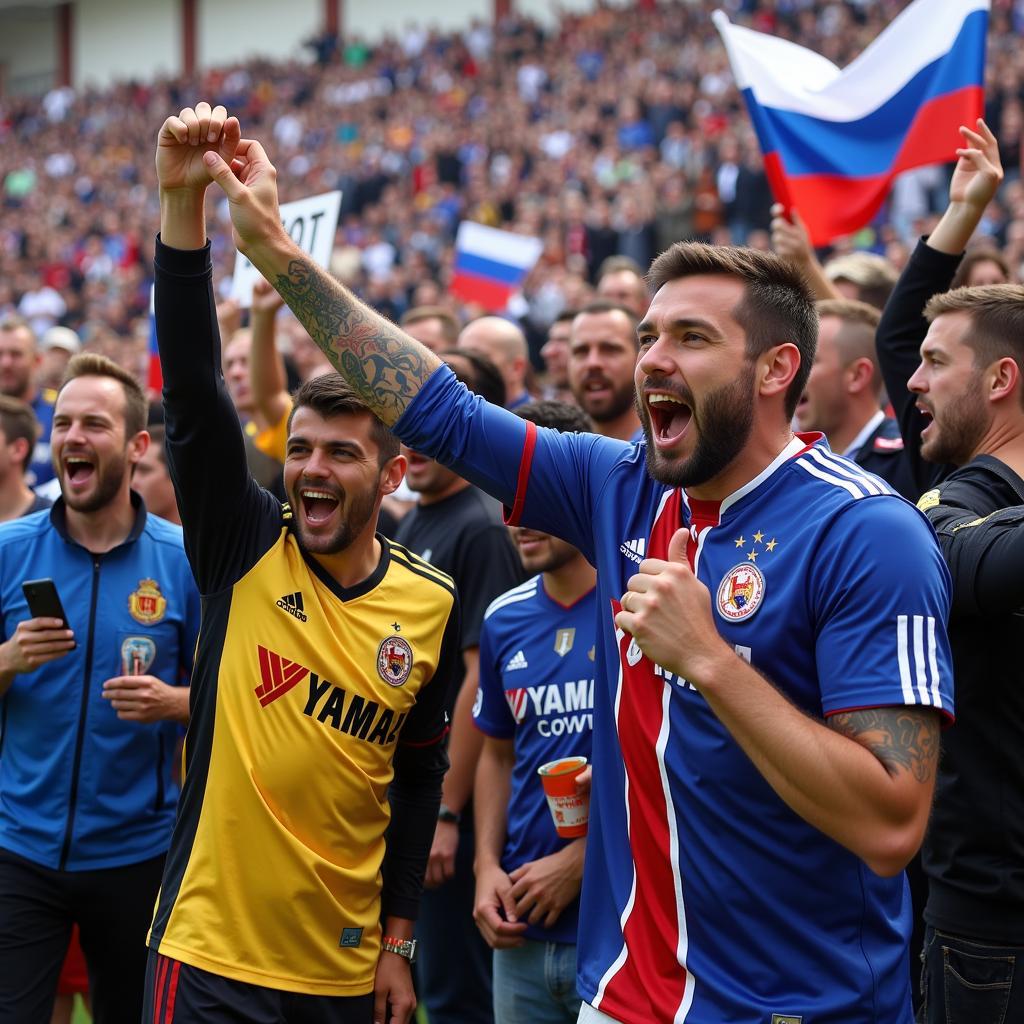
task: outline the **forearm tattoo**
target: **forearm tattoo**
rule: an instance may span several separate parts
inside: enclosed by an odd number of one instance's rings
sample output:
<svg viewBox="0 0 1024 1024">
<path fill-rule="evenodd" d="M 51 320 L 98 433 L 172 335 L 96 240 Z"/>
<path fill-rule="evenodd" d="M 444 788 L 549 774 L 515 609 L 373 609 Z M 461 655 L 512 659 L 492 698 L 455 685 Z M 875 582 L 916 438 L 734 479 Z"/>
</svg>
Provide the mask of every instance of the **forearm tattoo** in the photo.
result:
<svg viewBox="0 0 1024 1024">
<path fill-rule="evenodd" d="M 910 770 L 919 782 L 928 782 L 933 776 L 939 753 L 939 726 L 937 712 L 931 709 L 918 710 L 904 707 L 866 709 L 832 715 L 828 720 L 829 727 L 856 741 L 871 751 L 891 776 L 902 770 Z"/>
<path fill-rule="evenodd" d="M 384 422 L 393 425 L 436 366 L 423 358 L 423 350 L 414 344 L 396 327 L 351 296 L 336 282 L 316 266 L 305 260 L 294 259 L 289 262 L 287 275 L 278 275 L 274 285 L 317 345 L 358 394 Z"/>
</svg>

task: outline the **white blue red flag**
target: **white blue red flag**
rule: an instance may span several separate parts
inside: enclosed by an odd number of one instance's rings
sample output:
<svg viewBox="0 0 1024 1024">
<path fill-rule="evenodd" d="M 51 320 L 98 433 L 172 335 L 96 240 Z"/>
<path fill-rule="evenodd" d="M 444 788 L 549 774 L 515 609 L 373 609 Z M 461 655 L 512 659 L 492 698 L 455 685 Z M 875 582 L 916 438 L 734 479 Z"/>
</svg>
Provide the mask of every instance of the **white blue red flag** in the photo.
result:
<svg viewBox="0 0 1024 1024">
<path fill-rule="evenodd" d="M 542 251 L 541 239 L 492 228 L 470 221 L 462 221 L 457 232 L 454 271 L 451 283 L 451 293 L 463 301 L 478 303 L 491 312 L 503 311 L 512 295 L 519 291 L 525 278 L 536 263 Z"/>
<path fill-rule="evenodd" d="M 726 48 L 738 88 L 742 91 L 765 159 L 765 169 L 777 200 L 800 213 L 816 246 L 867 225 L 883 204 L 894 176 L 913 167 L 949 161 L 961 142 L 958 125 L 973 125 L 983 111 L 984 62 L 989 0 L 915 0 L 847 67 L 841 70 L 823 56 L 786 40 L 733 25 L 720 10 L 713 16 Z"/>
<path fill-rule="evenodd" d="M 163 381 L 162 372 L 157 341 L 157 335 L 154 298 L 155 294 L 155 288 L 151 286 L 149 317 L 149 332 L 146 387 L 151 391 L 158 394 L 162 391 Z"/>
</svg>

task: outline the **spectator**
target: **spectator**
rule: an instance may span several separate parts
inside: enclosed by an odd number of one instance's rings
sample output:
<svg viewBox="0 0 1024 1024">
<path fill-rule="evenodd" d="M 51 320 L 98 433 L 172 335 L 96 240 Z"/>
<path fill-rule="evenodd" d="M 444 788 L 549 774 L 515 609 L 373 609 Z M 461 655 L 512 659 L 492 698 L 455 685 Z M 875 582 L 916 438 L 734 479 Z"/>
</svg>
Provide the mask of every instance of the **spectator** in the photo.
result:
<svg viewBox="0 0 1024 1024">
<path fill-rule="evenodd" d="M 626 257 L 614 257 L 605 261 L 599 272 L 597 287 L 597 298 L 616 303 L 629 308 L 638 320 L 646 314 L 650 299 L 649 291 L 643 277 L 643 271 L 638 263 Z"/>
<path fill-rule="evenodd" d="M 545 343 L 541 349 L 541 356 L 546 367 L 545 389 L 545 398 L 570 402 L 574 401 L 569 385 L 568 374 L 568 362 L 572 323 L 577 313 L 576 309 L 568 309 L 559 314 L 549 327 Z"/>
<path fill-rule="evenodd" d="M 176 499 L 166 460 L 166 433 L 163 424 L 149 425 L 150 444 L 135 465 L 131 483 L 133 490 L 139 494 L 149 512 L 180 527 L 181 522 Z"/>
<path fill-rule="evenodd" d="M 41 426 L 25 481 L 34 487 L 55 477 L 50 457 L 50 432 L 52 424 L 55 391 L 41 388 L 37 379 L 40 362 L 34 333 L 26 321 L 16 317 L 0 318 L 0 393 L 29 404 Z"/>
<path fill-rule="evenodd" d="M 418 965 L 418 990 L 432 1024 L 487 1024 L 493 1019 L 490 952 L 473 923 L 474 887 L 474 826 L 471 789 L 483 739 L 471 722 L 478 684 L 480 631 L 486 607 L 500 594 L 522 580 L 522 571 L 504 525 L 498 503 L 437 462 L 403 446 L 409 464 L 408 485 L 418 496 L 418 504 L 401 520 L 395 540 L 454 579 L 462 608 L 460 645 L 463 665 L 453 697 L 449 771 L 444 781 L 441 808 L 429 861 L 418 935 L 428 938 Z M 462 381 L 488 401 L 500 406 L 504 400 L 501 376 L 493 376 L 494 366 L 470 348 L 445 355 Z"/>
<path fill-rule="evenodd" d="M 972 287 L 993 284 L 1011 283 L 1011 274 L 1009 264 L 998 250 L 980 246 L 968 250 L 961 261 L 950 287 L 954 289 L 961 287 Z"/>
<path fill-rule="evenodd" d="M 209 137 L 212 109 L 201 103 L 167 120 L 161 130 L 157 167 L 163 198 L 155 299 L 169 456 L 196 580 L 204 595 L 204 627 L 198 640 L 195 717 L 188 743 L 184 795 L 149 940 L 146 1019 L 202 1024 L 214 1018 L 367 1021 L 373 1018 L 407 1024 L 415 1007 L 409 964 L 416 950 L 411 936 L 444 770 L 445 709 L 459 611 L 450 580 L 374 535 L 380 497 L 399 482 L 404 466 L 396 440 L 336 374 L 317 376 L 298 391 L 290 427 L 286 473 L 287 507 L 259 488 L 246 468 L 237 415 L 221 378 L 202 202 L 208 179 L 195 173 L 189 128 Z M 238 144 L 238 124 L 218 108 L 212 146 Z"/>
<path fill-rule="evenodd" d="M 878 309 L 883 309 L 895 285 L 898 276 L 895 270 L 884 258 L 868 252 L 855 252 L 830 260 L 824 267 L 824 275 L 831 282 L 842 297 L 868 303 Z"/>
<path fill-rule="evenodd" d="M 50 507 L 50 501 L 32 491 L 25 482 L 28 466 L 40 429 L 38 421 L 30 406 L 6 395 L 0 395 L 0 522 L 5 522 Z"/>
<path fill-rule="evenodd" d="M 440 306 L 419 306 L 407 310 L 400 322 L 402 327 L 423 344 L 436 353 L 443 352 L 456 346 L 459 334 L 458 319 L 447 309 Z"/>
<path fill-rule="evenodd" d="M 77 923 L 88 968 L 95 1024 L 127 1024 L 141 1019 L 145 960 L 142 950 L 173 825 L 177 793 L 172 774 L 176 735 L 188 716 L 188 677 L 198 628 L 199 602 L 178 529 L 151 516 L 129 489 L 130 471 L 147 448 L 145 395 L 131 376 L 101 356 L 86 353 L 73 359 L 55 405 L 53 450 L 62 496 L 51 511 L 32 514 L 0 528 L 0 596 L 5 641 L 0 646 L 0 686 L 4 699 L 4 754 L 0 764 L 0 994 L 0 1016 L 10 1020 L 48 1021 L 73 924 Z M 67 617 L 66 627 L 56 619 L 30 617 L 21 585 L 26 578 L 53 577 Z"/>
<path fill-rule="evenodd" d="M 975 131 L 961 127 L 964 144 L 950 184 L 948 208 L 928 238 L 919 242 L 884 313 L 877 337 L 879 362 L 921 484 L 933 486 L 918 501 L 934 526 L 954 582 L 950 632 L 960 713 L 955 727 L 944 737 L 933 813 L 921 857 L 929 885 L 921 987 L 923 1021 L 1016 1019 L 1024 1010 L 1021 986 L 1007 969 L 1024 947 L 1024 888 L 1017 865 L 1024 864 L 1024 845 L 1017 824 L 1023 814 L 1024 772 L 1016 752 L 1024 735 L 1016 663 L 1024 650 L 1019 614 L 1024 598 L 1018 579 L 1023 529 L 1024 484 L 1021 333 L 1024 328 L 1024 289 L 1006 284 L 947 291 L 966 247 L 1003 177 L 995 136 L 982 120 Z"/>
<path fill-rule="evenodd" d="M 475 780 L 476 850 L 476 902 L 473 916 L 493 952 L 495 1024 L 576 1024 L 581 1001 L 576 989 L 576 941 L 585 838 L 563 839 L 556 833 L 537 771 L 543 764 L 572 756 L 590 757 L 596 608 L 595 571 L 576 548 L 552 536 L 517 527 L 511 530 L 525 570 L 537 574 L 520 586 L 497 598 L 486 611 L 481 636 L 479 696 L 473 710 L 474 723 L 486 734 Z M 587 431 L 589 419 L 576 407 L 546 401 L 523 405 L 517 414 L 541 426 L 559 430 Z"/>
<path fill-rule="evenodd" d="M 572 322 L 567 371 L 570 389 L 576 402 L 593 422 L 594 429 L 604 436 L 626 441 L 639 440 L 642 433 L 635 406 L 634 372 L 637 355 L 636 319 L 629 308 L 608 300 L 596 300 L 583 308 Z"/>
<path fill-rule="evenodd" d="M 510 321 L 494 316 L 485 316 L 471 322 L 461 332 L 458 339 L 458 348 L 475 351 L 487 357 L 500 371 L 504 382 L 507 408 L 515 409 L 531 400 L 526 383 L 529 370 L 529 356 L 526 338 L 521 329 Z"/>
<path fill-rule="evenodd" d="M 819 332 L 814 362 L 794 417 L 801 431 L 821 431 L 826 437 L 832 450 L 882 478 L 896 491 L 913 502 L 919 496 L 910 463 L 903 456 L 904 446 L 898 423 L 880 408 L 882 380 L 875 353 L 875 332 L 882 313 L 869 304 L 847 299 L 818 300 Z"/>
<path fill-rule="evenodd" d="M 41 337 L 39 345 L 41 360 L 38 377 L 41 387 L 54 389 L 59 387 L 71 357 L 79 353 L 82 347 L 78 335 L 69 328 L 58 326 L 49 328 Z"/>
</svg>

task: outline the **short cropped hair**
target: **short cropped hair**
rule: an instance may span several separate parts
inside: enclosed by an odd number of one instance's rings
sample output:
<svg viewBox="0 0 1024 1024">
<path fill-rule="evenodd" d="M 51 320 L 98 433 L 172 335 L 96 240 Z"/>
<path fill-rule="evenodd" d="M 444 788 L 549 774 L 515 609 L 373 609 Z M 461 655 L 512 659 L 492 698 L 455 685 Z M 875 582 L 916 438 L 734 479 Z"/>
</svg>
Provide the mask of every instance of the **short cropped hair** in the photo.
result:
<svg viewBox="0 0 1024 1024">
<path fill-rule="evenodd" d="M 554 429 L 564 433 L 580 433 L 592 432 L 593 425 L 589 416 L 579 406 L 556 400 L 538 400 L 525 403 L 516 409 L 516 414 L 522 418 L 542 427 Z"/>
<path fill-rule="evenodd" d="M 799 271 L 773 253 L 741 247 L 714 246 L 698 242 L 677 242 L 655 259 L 648 274 L 648 282 L 655 292 L 670 281 L 696 275 L 719 275 L 737 278 L 745 284 L 745 294 L 731 314 L 745 331 L 747 357 L 753 359 L 777 345 L 787 342 L 795 343 L 800 355 L 800 366 L 785 395 L 786 416 L 792 418 L 814 361 L 819 323 L 811 291 Z"/>
<path fill-rule="evenodd" d="M 37 345 L 37 338 L 36 334 L 28 320 L 19 314 L 12 313 L 8 313 L 0 316 L 0 332 L 12 332 L 16 330 L 22 330 L 26 331 L 31 340 L 33 346 Z"/>
<path fill-rule="evenodd" d="M 491 359 L 474 349 L 460 349 L 440 353 L 440 357 L 452 370 L 455 375 L 469 390 L 495 405 L 504 406 L 507 396 L 504 380 L 499 369 Z M 461 360 L 463 365 L 453 365 L 451 359 Z M 468 364 L 471 369 L 469 373 L 465 372 L 464 364 Z"/>
<path fill-rule="evenodd" d="M 41 426 L 31 406 L 24 402 L 12 397 L 0 394 L 0 426 L 8 443 L 21 439 L 27 440 L 27 450 L 21 466 L 23 474 L 27 470 L 32 458 L 35 445 L 41 433 Z"/>
<path fill-rule="evenodd" d="M 67 365 L 58 394 L 74 379 L 90 376 L 111 378 L 121 384 L 125 397 L 124 424 L 126 439 L 132 437 L 146 428 L 148 417 L 148 402 L 141 386 L 135 376 L 117 363 L 102 354 L 90 352 L 84 352 L 72 357 Z"/>
<path fill-rule="evenodd" d="M 339 373 L 330 372 L 315 377 L 303 383 L 295 394 L 287 425 L 289 433 L 296 411 L 306 406 L 325 419 L 340 415 L 365 413 L 371 417 L 371 437 L 378 448 L 378 465 L 382 466 L 400 452 L 400 442 L 388 426 L 381 421 L 366 403 Z"/>
<path fill-rule="evenodd" d="M 933 296 L 925 306 L 924 315 L 930 324 L 941 315 L 963 311 L 970 317 L 971 328 L 963 340 L 973 349 L 975 366 L 980 370 L 1000 358 L 1013 358 L 1024 375 L 1024 285 L 1000 284 L 959 288 Z"/>
<path fill-rule="evenodd" d="M 596 276 L 598 281 L 609 274 L 628 271 L 643 279 L 643 269 L 637 262 L 630 257 L 616 254 L 605 258 L 600 265 Z"/>
<path fill-rule="evenodd" d="M 436 319 L 440 322 L 442 338 L 447 345 L 452 346 L 456 344 L 460 330 L 459 323 L 454 314 L 448 309 L 442 306 L 435 306 L 425 305 L 411 308 L 404 313 L 400 320 L 400 326 L 404 327 L 430 319 Z"/>
<path fill-rule="evenodd" d="M 577 315 L 597 315 L 615 312 L 625 314 L 634 332 L 639 321 L 635 311 L 620 303 L 609 299 L 593 299 L 577 311 Z"/>
<path fill-rule="evenodd" d="M 857 286 L 860 299 L 878 308 L 883 309 L 898 280 L 898 273 L 895 268 L 888 260 L 874 253 L 858 251 L 836 257 L 828 262 L 824 268 L 825 277 L 831 281 L 846 280 Z"/>
<path fill-rule="evenodd" d="M 827 299 L 817 301 L 815 305 L 819 318 L 834 317 L 842 322 L 835 338 L 841 362 L 844 367 L 858 359 L 866 358 L 871 362 L 873 373 L 872 383 L 874 392 L 880 395 L 882 382 L 877 356 L 875 337 L 882 311 L 867 303 L 850 299 Z"/>
</svg>

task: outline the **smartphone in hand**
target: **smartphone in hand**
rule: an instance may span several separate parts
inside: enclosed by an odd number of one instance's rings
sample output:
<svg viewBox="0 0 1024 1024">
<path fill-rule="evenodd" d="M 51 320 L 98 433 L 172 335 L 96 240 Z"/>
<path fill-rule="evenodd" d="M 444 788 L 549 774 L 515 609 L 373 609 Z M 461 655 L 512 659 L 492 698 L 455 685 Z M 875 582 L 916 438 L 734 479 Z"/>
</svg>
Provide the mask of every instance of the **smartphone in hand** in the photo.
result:
<svg viewBox="0 0 1024 1024">
<path fill-rule="evenodd" d="M 70 628 L 55 584 L 52 579 L 29 580 L 23 581 L 22 587 L 32 618 L 58 618 L 62 620 L 64 628 Z"/>
</svg>

